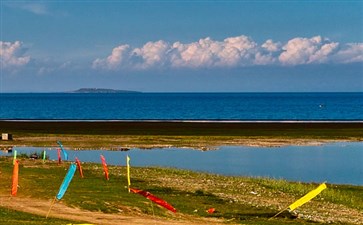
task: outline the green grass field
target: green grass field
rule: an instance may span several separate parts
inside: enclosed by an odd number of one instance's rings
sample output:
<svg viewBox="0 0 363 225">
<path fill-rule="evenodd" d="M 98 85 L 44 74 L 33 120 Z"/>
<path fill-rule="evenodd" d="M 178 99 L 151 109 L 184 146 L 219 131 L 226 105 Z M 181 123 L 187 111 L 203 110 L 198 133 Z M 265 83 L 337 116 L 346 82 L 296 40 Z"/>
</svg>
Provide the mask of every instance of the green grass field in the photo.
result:
<svg viewBox="0 0 363 225">
<path fill-rule="evenodd" d="M 315 215 L 329 212 L 330 208 L 334 209 L 351 211 L 354 220 L 353 213 L 363 212 L 363 186 L 331 185 L 314 200 L 303 206 L 301 213 L 311 215 L 311 217 L 297 218 L 286 212 L 281 216 L 272 220 L 267 220 L 278 211 L 278 206 L 285 207 L 309 191 L 315 188 L 317 184 L 294 183 L 281 180 L 264 179 L 260 178 L 230 177 L 166 168 L 131 168 L 131 173 L 132 187 L 142 189 L 162 198 L 175 207 L 180 215 L 188 220 L 195 218 L 221 218 L 225 223 L 244 224 L 325 224 L 354 224 L 354 221 L 346 223 L 339 222 L 339 215 L 334 216 L 331 221 L 327 220 L 323 222 L 314 221 Z M 83 170 L 86 178 L 81 179 L 77 171 L 64 197 L 61 201 L 69 206 L 91 211 L 110 214 L 145 215 L 177 219 L 174 214 L 152 203 L 142 196 L 127 192 L 126 167 L 116 166 L 109 167 L 110 175 L 110 181 L 105 181 L 101 164 L 83 163 Z M 33 199 L 50 200 L 56 195 L 69 166 L 69 163 L 58 164 L 50 161 L 43 163 L 39 160 L 20 159 L 19 186 L 18 195 L 13 199 L 25 197 Z M 13 224 L 64 224 L 69 222 L 53 218 L 46 220 L 42 217 L 0 207 L 1 218 L 0 223 Z M 0 194 L 5 197 L 10 191 L 11 185 L 12 159 L 1 157 L 0 162 L 1 177 L 0 181 L 1 189 Z M 216 209 L 215 213 L 209 214 L 205 211 L 212 207 Z"/>
</svg>

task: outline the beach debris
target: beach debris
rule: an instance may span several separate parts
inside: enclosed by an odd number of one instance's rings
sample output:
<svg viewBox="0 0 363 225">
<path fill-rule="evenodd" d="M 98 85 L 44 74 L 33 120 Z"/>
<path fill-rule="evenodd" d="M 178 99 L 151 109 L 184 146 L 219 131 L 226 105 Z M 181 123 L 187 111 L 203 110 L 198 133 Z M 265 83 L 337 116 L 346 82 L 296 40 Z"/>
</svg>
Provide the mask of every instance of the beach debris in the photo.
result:
<svg viewBox="0 0 363 225">
<path fill-rule="evenodd" d="M 206 212 L 210 214 L 212 214 L 216 212 L 216 209 L 215 208 L 211 208 L 206 211 Z"/>
</svg>

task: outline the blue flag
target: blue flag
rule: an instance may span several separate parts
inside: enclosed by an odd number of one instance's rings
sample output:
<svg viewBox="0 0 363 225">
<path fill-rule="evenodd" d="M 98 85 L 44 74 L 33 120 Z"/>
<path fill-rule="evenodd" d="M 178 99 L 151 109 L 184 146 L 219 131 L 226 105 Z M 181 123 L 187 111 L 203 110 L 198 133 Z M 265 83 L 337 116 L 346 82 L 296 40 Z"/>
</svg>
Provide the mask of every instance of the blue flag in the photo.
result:
<svg viewBox="0 0 363 225">
<path fill-rule="evenodd" d="M 57 143 L 60 147 L 64 155 L 64 160 L 68 160 L 68 156 L 64 148 L 63 147 L 62 143 L 60 142 L 62 141 L 57 141 Z"/>
<path fill-rule="evenodd" d="M 73 177 L 76 170 L 76 165 L 72 163 L 60 187 L 58 194 L 57 193 L 56 197 L 59 201 L 64 195 Z"/>
</svg>

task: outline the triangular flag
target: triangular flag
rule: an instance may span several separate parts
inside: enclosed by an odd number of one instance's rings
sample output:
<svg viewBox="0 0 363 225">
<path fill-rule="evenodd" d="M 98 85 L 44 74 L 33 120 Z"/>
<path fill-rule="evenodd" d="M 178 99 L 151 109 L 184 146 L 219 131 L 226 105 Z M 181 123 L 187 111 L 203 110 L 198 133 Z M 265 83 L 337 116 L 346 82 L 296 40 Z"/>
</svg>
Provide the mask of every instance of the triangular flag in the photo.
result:
<svg viewBox="0 0 363 225">
<path fill-rule="evenodd" d="M 100 155 L 100 156 L 102 163 L 105 175 L 106 180 L 109 180 L 109 174 L 107 164 L 105 159 L 103 155 Z"/>
<path fill-rule="evenodd" d="M 46 150 L 44 150 L 43 153 L 43 162 L 45 162 L 46 156 Z"/>
<path fill-rule="evenodd" d="M 62 151 L 64 156 L 64 160 L 68 161 L 66 160 L 68 160 L 68 155 L 64 148 L 63 147 L 62 143 L 60 142 L 62 141 L 57 141 L 57 143 L 60 147 Z"/>
<path fill-rule="evenodd" d="M 18 187 L 18 176 L 19 168 L 19 164 L 18 160 L 15 160 L 14 166 L 13 168 L 12 185 L 11 194 L 12 196 L 16 196 Z"/>
<path fill-rule="evenodd" d="M 83 173 L 83 172 L 82 168 L 81 163 L 77 157 L 76 156 L 75 160 L 80 174 L 81 178 L 84 178 Z"/>
<path fill-rule="evenodd" d="M 60 151 L 61 151 L 60 148 L 57 148 L 58 162 L 59 165 L 62 161 Z"/>
<path fill-rule="evenodd" d="M 127 163 L 127 175 L 128 187 L 130 193 L 131 180 L 130 179 L 130 158 L 127 154 L 127 161 L 126 159 Z"/>
<path fill-rule="evenodd" d="M 54 199 L 53 200 L 46 216 L 47 219 L 49 215 L 52 207 L 54 204 L 56 200 L 56 199 L 61 200 L 67 190 L 70 183 L 73 177 L 76 170 L 76 165 L 73 163 L 72 163 L 69 168 L 65 177 L 59 189 L 58 193 Z"/>
<path fill-rule="evenodd" d="M 59 201 L 64 195 L 73 177 L 76 170 L 76 165 L 73 163 L 72 163 L 69 168 L 67 173 L 61 185 L 57 195 L 56 196 L 56 197 Z"/>
<path fill-rule="evenodd" d="M 157 197 L 149 192 L 138 189 L 132 188 L 129 189 L 134 193 L 140 194 L 141 195 L 145 197 L 159 205 L 175 213 L 176 211 L 176 209 L 171 205 L 164 200 L 160 198 Z"/>
<path fill-rule="evenodd" d="M 15 163 L 17 156 L 17 150 L 14 150 L 13 159 L 13 165 L 15 165 Z"/>
<path fill-rule="evenodd" d="M 324 183 L 320 185 L 315 189 L 311 191 L 304 196 L 293 203 L 288 207 L 291 211 L 292 211 L 302 205 L 306 203 L 315 197 L 322 191 L 327 188 L 326 184 Z"/>
</svg>

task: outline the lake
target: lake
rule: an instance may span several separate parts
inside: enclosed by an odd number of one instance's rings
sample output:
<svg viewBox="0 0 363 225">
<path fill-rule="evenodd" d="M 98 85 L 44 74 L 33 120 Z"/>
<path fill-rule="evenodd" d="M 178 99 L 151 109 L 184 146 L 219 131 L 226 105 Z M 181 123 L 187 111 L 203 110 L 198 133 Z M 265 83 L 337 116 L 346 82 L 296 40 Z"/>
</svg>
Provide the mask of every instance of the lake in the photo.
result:
<svg viewBox="0 0 363 225">
<path fill-rule="evenodd" d="M 216 150 L 207 151 L 179 148 L 157 149 L 148 150 L 132 149 L 126 152 L 122 151 L 89 150 L 75 151 L 66 149 L 70 160 L 74 160 L 76 156 L 83 162 L 90 162 L 101 163 L 100 158 L 100 154 L 104 155 L 109 165 L 125 165 L 127 153 L 131 159 L 131 166 L 144 167 L 156 166 L 161 167 L 170 167 L 190 170 L 224 175 L 243 176 L 266 177 L 289 180 L 292 181 L 315 182 L 319 183 L 326 181 L 329 183 L 344 184 L 363 185 L 363 142 L 340 142 L 314 146 L 301 146 L 265 147 L 222 146 Z M 19 147 L 14 147 L 18 154 L 23 153 L 41 152 L 44 148 Z M 46 148 L 48 154 L 51 160 L 57 160 L 57 153 L 56 148 Z M 1 155 L 12 155 L 1 152 Z"/>
<path fill-rule="evenodd" d="M 283 120 L 314 121 L 318 120 L 327 121 L 363 121 L 363 93 L 141 93 L 119 94 L 84 94 L 62 93 L 2 93 L 0 97 L 0 119 L 51 120 L 239 120 L 244 121 L 249 120 L 253 121 L 266 120 L 276 121 Z"/>
</svg>

